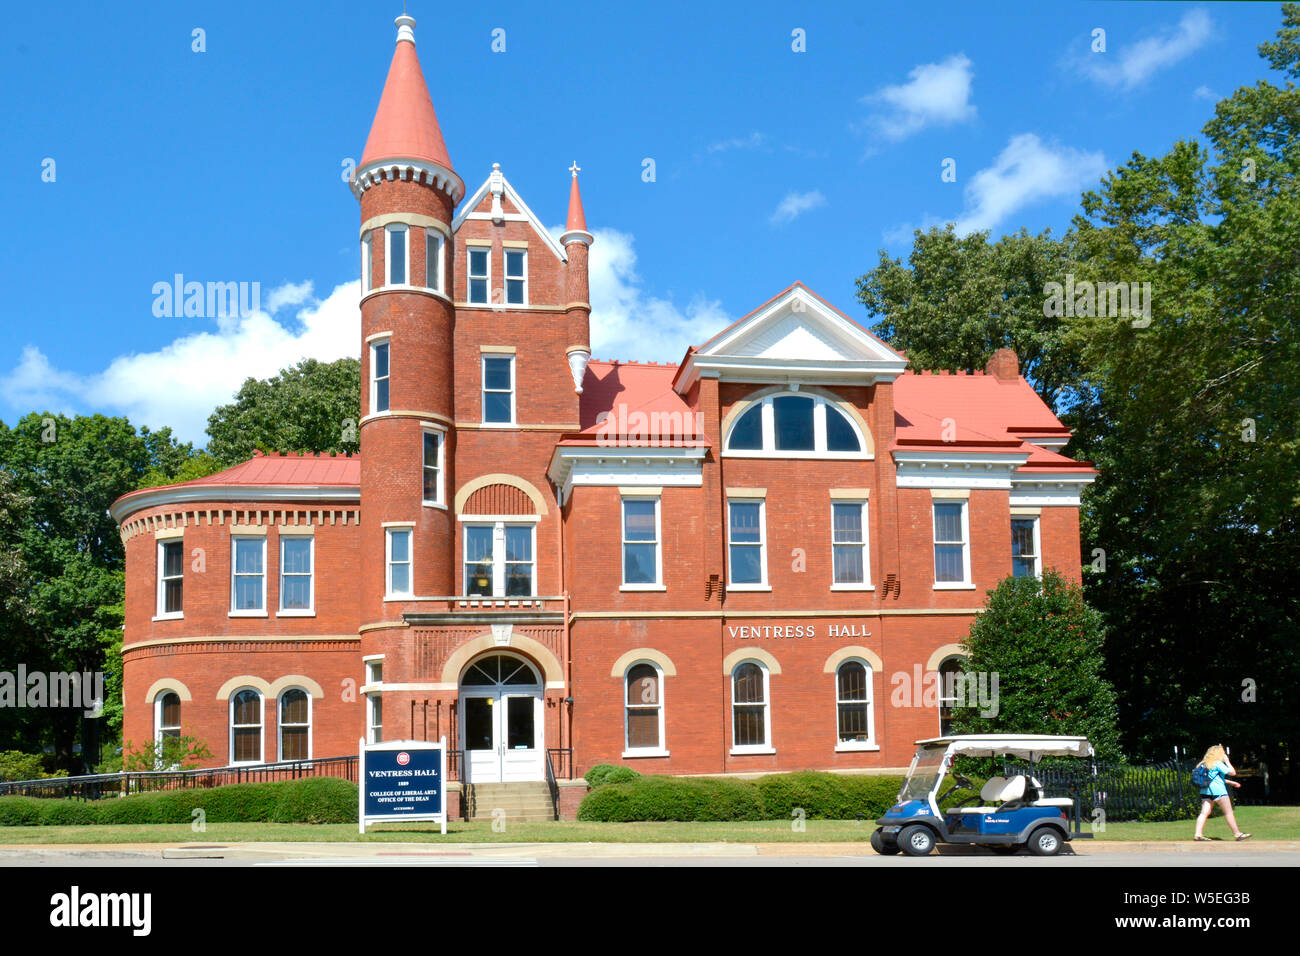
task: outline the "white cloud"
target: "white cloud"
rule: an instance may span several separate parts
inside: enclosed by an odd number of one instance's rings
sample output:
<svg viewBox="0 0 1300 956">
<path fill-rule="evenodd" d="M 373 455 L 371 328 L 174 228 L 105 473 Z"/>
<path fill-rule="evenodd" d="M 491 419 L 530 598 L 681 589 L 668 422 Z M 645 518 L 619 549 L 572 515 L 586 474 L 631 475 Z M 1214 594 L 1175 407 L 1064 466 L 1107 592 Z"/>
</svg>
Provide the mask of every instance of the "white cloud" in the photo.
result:
<svg viewBox="0 0 1300 956">
<path fill-rule="evenodd" d="M 908 83 L 887 86 L 863 98 L 863 103 L 883 107 L 869 122 L 881 136 L 891 141 L 902 140 L 928 126 L 947 125 L 972 119 L 977 111 L 970 101 L 973 76 L 972 63 L 964 54 L 958 53 L 939 63 L 920 64 L 910 71 Z"/>
<path fill-rule="evenodd" d="M 733 149 L 753 149 L 762 146 L 767 139 L 763 133 L 755 131 L 747 137 L 739 138 L 732 138 L 716 142 L 707 147 L 706 152 L 710 154 L 727 151 Z"/>
<path fill-rule="evenodd" d="M 265 378 L 308 357 L 327 362 L 357 354 L 360 341 L 359 280 L 336 287 L 329 296 L 298 311 L 295 321 L 278 321 L 264 310 L 220 321 L 215 330 L 188 332 L 156 351 L 118 356 L 101 372 L 79 375 L 54 369 L 37 347 L 27 345 L 15 370 L 0 380 L 0 396 L 22 414 L 30 410 L 94 411 L 126 415 L 134 425 L 170 426 L 181 440 L 204 444 L 207 419 L 217 405 L 229 402 L 247 377 Z M 281 306 L 306 302 L 302 283 L 274 288 L 266 299 Z"/>
<path fill-rule="evenodd" d="M 295 306 L 307 301 L 312 297 L 314 285 L 310 279 L 297 284 L 287 283 L 272 290 L 267 296 L 266 309 L 270 314 L 276 314 L 283 306 Z"/>
<path fill-rule="evenodd" d="M 992 229 L 1030 203 L 1048 198 L 1076 198 L 1084 189 L 1093 186 L 1108 168 L 1101 151 L 1089 152 L 1068 147 L 1045 145 L 1035 134 L 1014 135 L 992 165 L 974 174 L 965 190 L 965 208 L 957 223 L 957 231 L 964 235 L 977 230 Z"/>
<path fill-rule="evenodd" d="M 1214 101 L 1218 101 L 1221 97 L 1205 85 L 1201 85 L 1193 92 L 1194 98 Z"/>
<path fill-rule="evenodd" d="M 1127 90 L 1141 85 L 1155 73 L 1184 59 L 1205 45 L 1213 34 L 1213 22 L 1205 10 L 1198 8 L 1186 12 L 1176 26 L 1167 28 L 1152 36 L 1125 47 L 1116 53 L 1085 53 L 1079 62 L 1083 72 L 1093 79 L 1107 86 Z"/>
<path fill-rule="evenodd" d="M 826 205 L 826 199 L 820 191 L 815 189 L 804 193 L 790 192 L 781 201 L 770 218 L 770 222 L 775 225 L 787 223 L 793 220 L 804 212 Z"/>
<path fill-rule="evenodd" d="M 632 235 L 609 229 L 597 229 L 588 262 L 591 306 L 591 337 L 593 357 L 645 361 L 678 362 L 689 346 L 701 344 L 732 322 L 719 303 L 699 293 L 683 308 L 670 300 L 647 294 L 636 271 L 635 239 Z M 555 227 L 550 230 L 557 238 L 563 229 Z"/>
</svg>

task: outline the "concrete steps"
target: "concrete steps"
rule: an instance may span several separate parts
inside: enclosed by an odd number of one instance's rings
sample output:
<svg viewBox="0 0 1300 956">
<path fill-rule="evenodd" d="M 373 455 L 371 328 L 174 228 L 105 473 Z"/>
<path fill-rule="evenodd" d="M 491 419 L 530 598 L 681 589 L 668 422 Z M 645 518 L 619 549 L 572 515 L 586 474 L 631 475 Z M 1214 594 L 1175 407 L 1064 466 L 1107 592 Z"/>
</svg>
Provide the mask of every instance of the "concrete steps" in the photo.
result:
<svg viewBox="0 0 1300 956">
<path fill-rule="evenodd" d="M 494 815 L 494 811 L 503 811 L 505 822 L 531 822 L 556 820 L 549 788 L 545 782 L 538 782 L 466 784 L 464 788 L 465 813 L 468 820 L 487 820 L 502 819 L 500 814 Z"/>
</svg>

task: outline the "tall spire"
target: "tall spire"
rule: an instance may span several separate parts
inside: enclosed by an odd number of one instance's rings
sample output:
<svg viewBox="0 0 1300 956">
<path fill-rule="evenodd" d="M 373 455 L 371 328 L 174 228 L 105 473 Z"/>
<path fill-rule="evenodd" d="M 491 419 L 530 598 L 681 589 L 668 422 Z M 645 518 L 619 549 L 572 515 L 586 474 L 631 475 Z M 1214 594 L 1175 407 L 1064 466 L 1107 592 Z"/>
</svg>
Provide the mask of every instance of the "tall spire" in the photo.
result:
<svg viewBox="0 0 1300 956">
<path fill-rule="evenodd" d="M 572 176 L 568 212 L 565 231 L 560 240 L 562 244 L 567 244 L 572 241 L 583 241 L 589 245 L 593 239 L 587 229 L 577 176 L 580 169 L 575 160 L 570 169 Z"/>
<path fill-rule="evenodd" d="M 404 14 L 395 20 L 398 29 L 396 46 L 385 85 L 362 157 L 361 166 L 380 160 L 413 159 L 441 166 L 451 173 L 453 169 L 415 48 L 414 18 Z"/>
</svg>

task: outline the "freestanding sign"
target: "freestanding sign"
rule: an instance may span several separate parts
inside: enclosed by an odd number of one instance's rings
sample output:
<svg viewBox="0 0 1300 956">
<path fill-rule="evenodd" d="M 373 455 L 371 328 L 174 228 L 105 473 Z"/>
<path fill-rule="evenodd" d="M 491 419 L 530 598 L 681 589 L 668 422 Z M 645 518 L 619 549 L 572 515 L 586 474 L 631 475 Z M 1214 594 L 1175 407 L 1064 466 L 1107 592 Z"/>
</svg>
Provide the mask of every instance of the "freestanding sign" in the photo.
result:
<svg viewBox="0 0 1300 956">
<path fill-rule="evenodd" d="M 446 835 L 446 737 L 436 743 L 417 741 L 393 741 L 374 744 L 359 740 L 359 830 L 364 835 L 367 824 L 395 820 L 431 821 L 440 823 L 442 835 Z"/>
</svg>

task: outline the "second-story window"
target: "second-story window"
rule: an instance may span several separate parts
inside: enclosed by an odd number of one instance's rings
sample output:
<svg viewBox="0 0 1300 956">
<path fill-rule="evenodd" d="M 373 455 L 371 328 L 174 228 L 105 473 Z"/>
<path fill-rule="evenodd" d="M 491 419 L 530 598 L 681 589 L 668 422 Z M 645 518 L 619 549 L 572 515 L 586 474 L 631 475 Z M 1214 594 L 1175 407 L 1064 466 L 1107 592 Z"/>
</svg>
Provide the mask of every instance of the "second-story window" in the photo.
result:
<svg viewBox="0 0 1300 956">
<path fill-rule="evenodd" d="M 361 266 L 361 289 L 362 295 L 372 290 L 372 244 L 371 235 L 368 231 L 361 241 L 361 251 L 362 255 Z"/>
<path fill-rule="evenodd" d="M 764 502 L 760 500 L 730 500 L 728 504 L 729 517 L 728 531 L 730 586 L 762 588 L 766 583 L 764 525 Z"/>
<path fill-rule="evenodd" d="M 966 500 L 953 500 L 949 501 L 934 501 L 933 508 L 935 587 L 970 585 L 970 564 L 967 531 Z"/>
<path fill-rule="evenodd" d="M 493 424 L 513 424 L 515 411 L 514 402 L 514 358 L 510 356 L 484 356 L 482 362 L 482 388 L 483 422 Z"/>
<path fill-rule="evenodd" d="M 489 300 L 490 268 L 490 247 L 467 247 L 467 281 L 468 303 L 473 304 L 488 304 Z"/>
<path fill-rule="evenodd" d="M 660 584 L 660 578 L 658 498 L 624 498 L 622 502 L 623 508 L 623 583 L 624 587 L 655 586 Z"/>
<path fill-rule="evenodd" d="M 232 571 L 232 613 L 256 614 L 265 611 L 266 578 L 265 571 L 266 538 L 261 536 L 251 537 L 240 536 L 232 539 L 233 554 Z"/>
<path fill-rule="evenodd" d="M 868 585 L 870 580 L 867 529 L 867 501 L 837 501 L 832 503 L 832 532 L 833 584 L 839 586 Z"/>
<path fill-rule="evenodd" d="M 439 292 L 443 292 L 443 250 L 444 236 L 438 231 L 429 227 L 426 231 L 426 287 Z"/>
<path fill-rule="evenodd" d="M 535 524 L 497 521 L 464 525 L 464 592 L 467 596 L 506 597 L 534 596 L 536 573 L 534 550 Z"/>
<path fill-rule="evenodd" d="M 159 587 L 157 617 L 181 617 L 183 612 L 183 588 L 184 554 L 183 541 L 179 539 L 159 541 L 158 553 L 159 571 Z"/>
<path fill-rule="evenodd" d="M 372 380 L 371 399 L 371 413 L 389 411 L 390 389 L 390 344 L 387 339 L 371 344 L 371 376 Z"/>
<path fill-rule="evenodd" d="M 311 612 L 313 608 L 313 562 L 314 540 L 312 536 L 300 535 L 296 536 L 280 535 L 281 557 L 280 612 Z"/>
<path fill-rule="evenodd" d="M 427 505 L 441 505 L 443 501 L 443 436 L 441 432 L 427 429 L 423 434 L 423 503 Z"/>
<path fill-rule="evenodd" d="M 1039 577 L 1038 519 L 1034 517 L 1013 517 L 1011 521 L 1013 575 L 1017 577 L 1028 576 Z"/>
<path fill-rule="evenodd" d="M 522 305 L 527 303 L 526 251 L 521 249 L 506 249 L 504 254 L 505 262 L 506 303 L 513 305 Z"/>
<path fill-rule="evenodd" d="M 411 530 L 407 528 L 390 528 L 386 530 L 387 570 L 387 595 L 392 596 L 409 596 L 412 592 L 412 579 Z"/>
<path fill-rule="evenodd" d="M 408 227 L 403 224 L 390 224 L 385 231 L 387 239 L 386 256 L 387 285 L 405 285 L 408 281 L 409 270 L 408 249 Z"/>
</svg>

